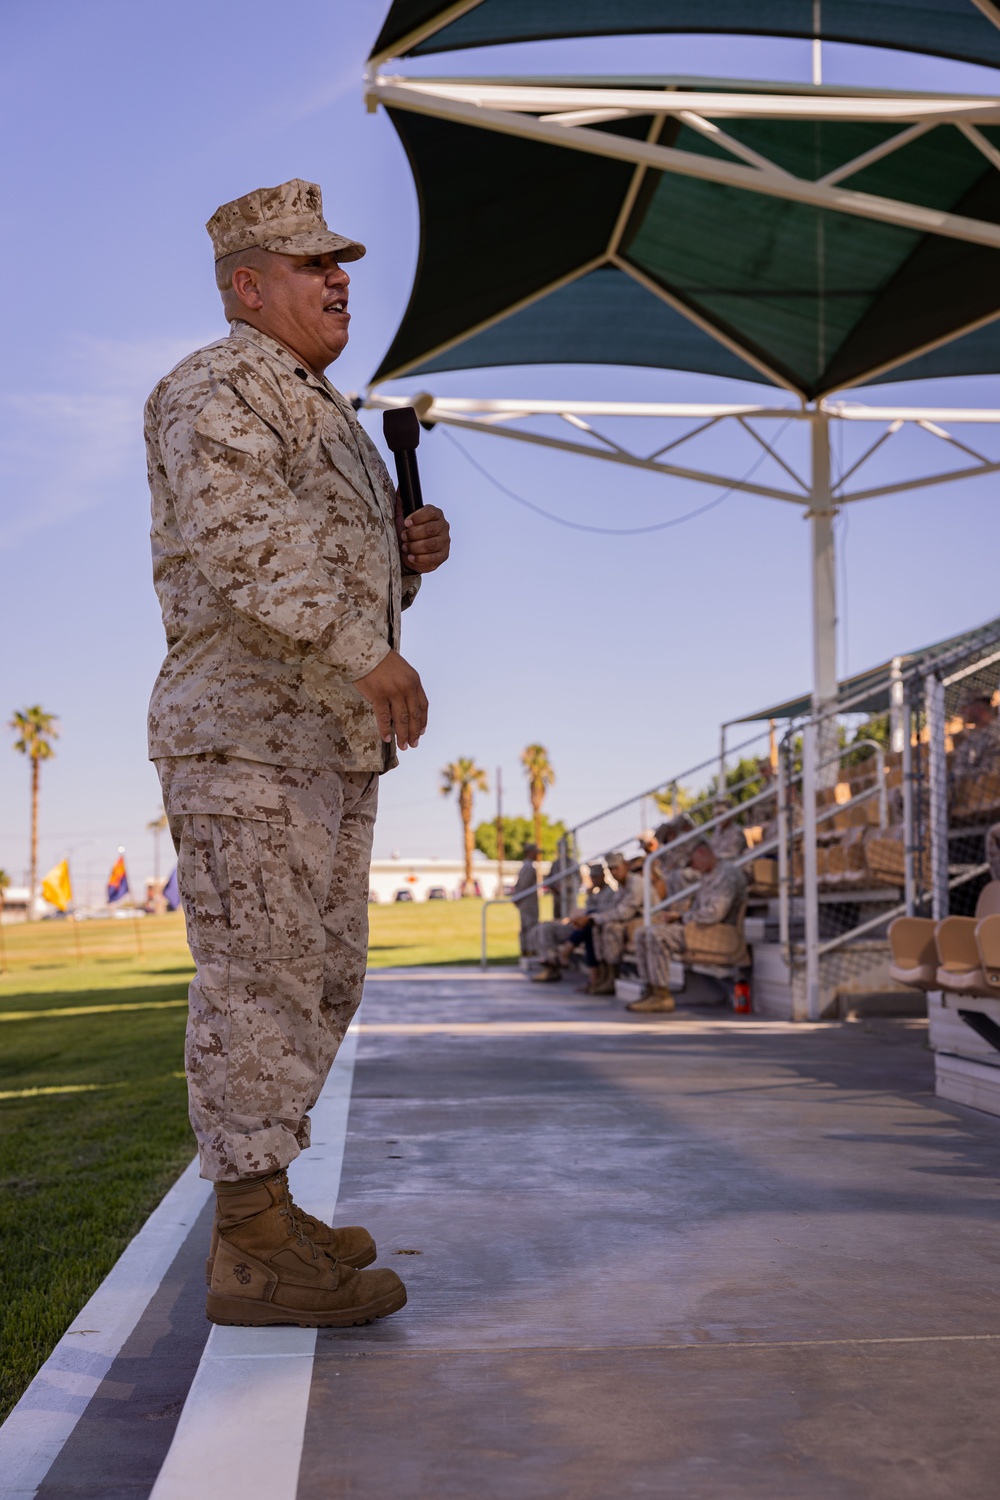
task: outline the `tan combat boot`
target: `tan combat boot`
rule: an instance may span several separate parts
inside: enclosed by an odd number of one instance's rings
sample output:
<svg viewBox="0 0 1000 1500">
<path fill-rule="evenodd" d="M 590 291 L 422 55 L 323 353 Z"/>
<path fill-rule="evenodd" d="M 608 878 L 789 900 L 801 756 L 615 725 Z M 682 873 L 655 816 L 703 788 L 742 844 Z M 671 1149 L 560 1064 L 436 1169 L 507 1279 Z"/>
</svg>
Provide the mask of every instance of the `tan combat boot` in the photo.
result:
<svg viewBox="0 0 1000 1500">
<path fill-rule="evenodd" d="M 597 996 L 613 996 L 615 992 L 615 970 L 612 965 L 604 963 L 599 966 L 596 981 L 588 992 Z"/>
<path fill-rule="evenodd" d="M 671 1013 L 675 1011 L 675 1000 L 670 990 L 664 987 L 650 986 L 647 994 L 640 999 L 630 1003 L 626 1007 L 629 1011 L 641 1013 Z"/>
<path fill-rule="evenodd" d="M 370 1232 L 359 1226 L 331 1227 L 300 1209 L 293 1201 L 287 1175 L 287 1168 L 273 1174 L 273 1181 L 282 1187 L 285 1197 L 285 1205 L 291 1210 L 296 1224 L 312 1243 L 335 1259 L 341 1261 L 353 1269 L 360 1269 L 372 1263 L 377 1258 L 377 1249 Z M 209 1255 L 206 1264 L 206 1284 L 211 1284 L 214 1259 L 218 1245 L 220 1210 L 218 1195 L 216 1201 Z"/>
<path fill-rule="evenodd" d="M 306 1327 L 352 1326 L 389 1315 L 406 1305 L 406 1291 L 399 1277 L 389 1270 L 355 1270 L 332 1258 L 307 1238 L 287 1202 L 287 1190 L 278 1173 L 273 1177 L 216 1185 L 219 1214 L 219 1236 L 206 1303 L 207 1318 L 216 1323 L 246 1326 L 296 1325 Z"/>
<path fill-rule="evenodd" d="M 530 976 L 531 982 L 538 983 L 559 982 L 562 976 L 560 968 L 555 965 L 545 964 L 536 972 Z"/>
</svg>

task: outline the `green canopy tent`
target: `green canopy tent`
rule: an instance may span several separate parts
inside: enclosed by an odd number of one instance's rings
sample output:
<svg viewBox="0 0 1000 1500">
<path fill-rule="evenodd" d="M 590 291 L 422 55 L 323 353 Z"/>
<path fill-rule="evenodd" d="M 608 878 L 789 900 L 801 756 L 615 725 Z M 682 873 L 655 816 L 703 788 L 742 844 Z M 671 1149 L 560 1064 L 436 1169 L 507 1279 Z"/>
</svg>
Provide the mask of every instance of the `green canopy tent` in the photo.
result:
<svg viewBox="0 0 1000 1500">
<path fill-rule="evenodd" d="M 422 250 L 409 307 L 374 382 L 462 368 L 537 362 L 635 364 L 741 377 L 783 387 L 808 400 L 862 381 L 995 370 L 1000 354 L 1000 266 L 1000 100 L 811 90 L 668 79 L 425 81 L 378 90 L 407 152 L 421 204 Z M 585 111 L 616 115 L 584 126 L 570 123 Z"/>
<path fill-rule="evenodd" d="M 461 0 L 447 5 L 437 0 L 394 0 L 370 58 L 374 62 L 506 43 L 617 34 L 711 33 L 782 36 L 871 45 L 934 54 L 967 62 L 1000 65 L 1000 35 L 993 24 L 1000 12 L 989 0 L 923 0 L 912 5 L 893 0 L 764 0 L 752 6 L 744 0 Z"/>
</svg>

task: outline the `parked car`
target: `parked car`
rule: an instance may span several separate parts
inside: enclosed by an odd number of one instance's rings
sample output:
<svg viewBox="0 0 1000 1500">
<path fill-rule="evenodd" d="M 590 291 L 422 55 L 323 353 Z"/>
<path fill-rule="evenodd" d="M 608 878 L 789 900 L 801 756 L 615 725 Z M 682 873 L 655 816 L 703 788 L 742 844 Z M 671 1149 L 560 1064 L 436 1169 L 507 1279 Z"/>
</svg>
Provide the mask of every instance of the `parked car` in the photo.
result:
<svg viewBox="0 0 1000 1500">
<path fill-rule="evenodd" d="M 431 901 L 444 900 L 448 899 L 446 890 L 443 886 L 437 885 L 429 888 L 426 896 L 426 900 Z"/>
<path fill-rule="evenodd" d="M 395 902 L 412 902 L 414 898 L 412 890 L 404 887 L 396 891 L 393 898 Z"/>
</svg>

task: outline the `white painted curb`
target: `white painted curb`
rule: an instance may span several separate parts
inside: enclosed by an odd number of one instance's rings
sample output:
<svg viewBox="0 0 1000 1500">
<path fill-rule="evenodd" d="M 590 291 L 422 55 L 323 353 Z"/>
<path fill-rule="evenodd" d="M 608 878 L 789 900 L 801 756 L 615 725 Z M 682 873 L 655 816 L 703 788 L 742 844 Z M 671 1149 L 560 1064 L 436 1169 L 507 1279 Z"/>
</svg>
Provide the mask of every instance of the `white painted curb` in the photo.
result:
<svg viewBox="0 0 1000 1500">
<path fill-rule="evenodd" d="M 211 1184 L 198 1177 L 198 1160 L 193 1160 L 157 1207 L 57 1345 L 0 1429 L 0 1495 L 5 1500 L 31 1500 L 118 1354 L 136 1326 L 211 1193 Z"/>
<path fill-rule="evenodd" d="M 171 1445 L 149 1500 L 190 1500 L 210 1494 L 214 1500 L 245 1500 L 252 1496 L 270 1500 L 295 1500 L 312 1375 L 317 1330 L 291 1328 L 257 1329 L 213 1326 Z M 292 1163 L 288 1173 L 297 1202 L 327 1223 L 333 1216 L 339 1192 L 358 1035 L 358 1026 L 352 1026 L 341 1046 L 320 1100 L 312 1112 L 311 1149 Z"/>
</svg>

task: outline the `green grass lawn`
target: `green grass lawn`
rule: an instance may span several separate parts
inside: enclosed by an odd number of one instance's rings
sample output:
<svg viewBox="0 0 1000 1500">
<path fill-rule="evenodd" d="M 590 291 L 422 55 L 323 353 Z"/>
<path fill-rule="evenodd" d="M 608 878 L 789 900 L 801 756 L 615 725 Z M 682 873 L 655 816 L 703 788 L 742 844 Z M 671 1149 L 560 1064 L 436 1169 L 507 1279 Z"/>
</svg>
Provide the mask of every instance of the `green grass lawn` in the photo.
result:
<svg viewBox="0 0 1000 1500">
<path fill-rule="evenodd" d="M 186 994 L 191 968 L 180 915 L 153 919 L 79 924 L 52 922 L 2 928 L 5 973 L 0 976 L 0 1393 L 1 1421 L 65 1329 L 193 1154 L 194 1145 L 187 1119 L 183 1064 Z M 470 901 L 372 906 L 370 964 L 372 968 L 477 962 L 482 902 Z M 489 910 L 490 958 L 512 961 L 517 953 L 517 919 L 512 907 Z"/>
</svg>

